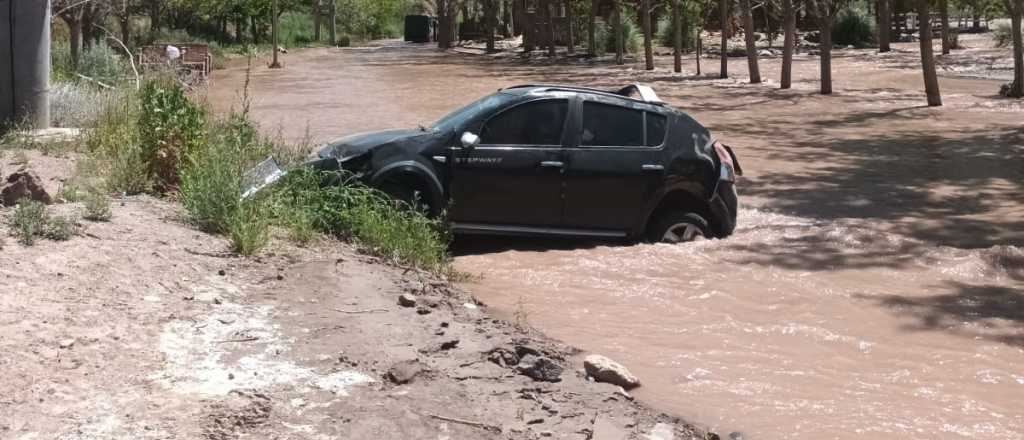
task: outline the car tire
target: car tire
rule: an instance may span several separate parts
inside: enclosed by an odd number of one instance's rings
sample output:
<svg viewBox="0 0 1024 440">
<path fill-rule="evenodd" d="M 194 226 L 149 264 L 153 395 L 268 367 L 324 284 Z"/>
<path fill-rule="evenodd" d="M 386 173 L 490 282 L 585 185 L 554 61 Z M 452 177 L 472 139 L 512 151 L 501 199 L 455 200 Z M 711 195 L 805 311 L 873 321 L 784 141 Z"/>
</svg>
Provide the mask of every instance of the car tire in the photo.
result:
<svg viewBox="0 0 1024 440">
<path fill-rule="evenodd" d="M 393 199 L 402 202 L 406 207 L 423 213 L 429 216 L 434 214 L 428 195 L 422 188 L 414 184 L 407 179 L 389 179 L 379 184 L 378 189 Z"/>
<path fill-rule="evenodd" d="M 678 210 L 669 211 L 662 215 L 653 222 L 648 230 L 647 239 L 653 243 L 683 243 L 711 237 L 710 229 L 707 220 L 699 214 Z"/>
</svg>

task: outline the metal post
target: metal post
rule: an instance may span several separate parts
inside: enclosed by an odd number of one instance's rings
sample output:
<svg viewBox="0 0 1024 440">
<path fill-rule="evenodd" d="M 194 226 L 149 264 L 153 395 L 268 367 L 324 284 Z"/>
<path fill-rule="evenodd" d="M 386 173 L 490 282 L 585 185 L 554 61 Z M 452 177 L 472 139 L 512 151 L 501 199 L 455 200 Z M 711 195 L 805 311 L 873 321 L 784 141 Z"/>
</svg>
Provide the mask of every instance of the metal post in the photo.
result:
<svg viewBox="0 0 1024 440">
<path fill-rule="evenodd" d="M 0 0 L 0 34 L 6 34 L 0 37 L 0 103 L 0 123 L 27 122 L 32 128 L 39 129 L 49 128 L 50 123 L 49 102 L 48 98 L 50 63 L 50 0 Z"/>
</svg>

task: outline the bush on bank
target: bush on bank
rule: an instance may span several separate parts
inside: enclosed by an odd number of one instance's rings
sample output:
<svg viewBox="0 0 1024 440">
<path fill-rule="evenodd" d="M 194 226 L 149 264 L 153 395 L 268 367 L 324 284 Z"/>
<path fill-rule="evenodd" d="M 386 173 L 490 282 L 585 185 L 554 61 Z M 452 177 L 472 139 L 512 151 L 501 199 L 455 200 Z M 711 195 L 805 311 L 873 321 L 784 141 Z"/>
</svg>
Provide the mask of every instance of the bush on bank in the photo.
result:
<svg viewBox="0 0 1024 440">
<path fill-rule="evenodd" d="M 339 174 L 327 174 L 299 168 L 290 173 L 278 184 L 250 198 L 241 198 L 245 172 L 270 155 L 284 157 L 286 163 L 297 158 L 295 149 L 262 136 L 244 111 L 219 118 L 190 101 L 177 83 L 159 80 L 148 80 L 138 92 L 125 92 L 121 100 L 104 111 L 95 129 L 90 130 L 86 142 L 88 156 L 84 170 L 92 174 L 91 185 L 126 194 L 150 193 L 160 195 L 176 191 L 190 221 L 203 231 L 226 235 L 237 253 L 250 256 L 268 244 L 273 229 L 282 229 L 296 242 L 307 243 L 320 234 L 332 235 L 353 242 L 372 253 L 402 264 L 440 271 L 446 268 L 449 237 L 443 222 L 431 219 L 388 198 L 377 190 L 369 188 Z"/>
</svg>

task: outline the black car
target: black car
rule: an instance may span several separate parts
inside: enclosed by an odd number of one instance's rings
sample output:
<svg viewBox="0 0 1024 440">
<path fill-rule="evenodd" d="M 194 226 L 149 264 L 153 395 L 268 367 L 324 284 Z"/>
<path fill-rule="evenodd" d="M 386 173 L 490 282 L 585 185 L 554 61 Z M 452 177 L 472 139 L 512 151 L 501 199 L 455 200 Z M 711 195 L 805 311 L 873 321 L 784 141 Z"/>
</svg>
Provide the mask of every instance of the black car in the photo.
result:
<svg viewBox="0 0 1024 440">
<path fill-rule="evenodd" d="M 321 148 L 311 165 L 324 169 L 344 169 L 355 173 L 362 181 L 435 216 L 445 212 L 457 233 L 618 237 L 672 242 L 687 241 L 700 237 L 726 237 L 734 231 L 737 212 L 736 176 L 742 172 L 731 149 L 713 139 L 708 130 L 686 114 L 664 104 L 648 86 L 633 85 L 614 92 L 572 86 L 550 85 L 523 85 L 500 90 L 446 116 L 432 126 L 348 136 Z"/>
</svg>

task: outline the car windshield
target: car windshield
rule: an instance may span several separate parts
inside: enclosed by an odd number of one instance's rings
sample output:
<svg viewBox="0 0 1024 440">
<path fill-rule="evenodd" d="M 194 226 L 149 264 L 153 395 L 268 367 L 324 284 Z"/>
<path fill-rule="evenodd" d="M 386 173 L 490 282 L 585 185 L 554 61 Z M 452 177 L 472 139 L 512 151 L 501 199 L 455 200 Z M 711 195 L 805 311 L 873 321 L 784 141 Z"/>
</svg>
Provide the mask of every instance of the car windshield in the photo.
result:
<svg viewBox="0 0 1024 440">
<path fill-rule="evenodd" d="M 446 132 L 455 130 L 478 114 L 493 111 L 514 99 L 512 95 L 499 92 L 480 99 L 449 114 L 438 121 L 431 128 L 435 131 Z"/>
</svg>

